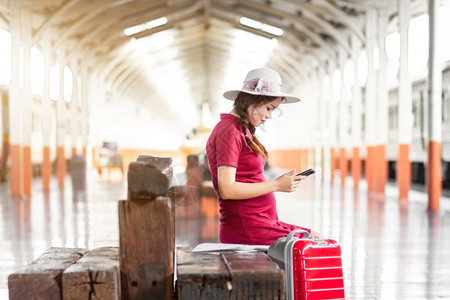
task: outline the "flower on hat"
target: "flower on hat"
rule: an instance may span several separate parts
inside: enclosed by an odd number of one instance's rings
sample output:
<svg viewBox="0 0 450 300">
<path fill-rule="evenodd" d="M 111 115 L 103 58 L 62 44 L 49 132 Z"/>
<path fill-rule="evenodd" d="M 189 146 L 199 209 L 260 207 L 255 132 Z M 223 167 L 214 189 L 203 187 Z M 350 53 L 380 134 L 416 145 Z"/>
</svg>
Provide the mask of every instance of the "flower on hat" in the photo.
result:
<svg viewBox="0 0 450 300">
<path fill-rule="evenodd" d="M 223 96 L 227 99 L 232 100 L 236 100 L 240 92 L 256 95 L 261 94 L 272 97 L 280 97 L 284 99 L 282 103 L 293 103 L 301 100 L 297 97 L 282 91 L 282 83 L 280 75 L 274 70 L 267 68 L 260 68 L 249 71 L 246 77 L 240 90 L 231 90 L 224 92 Z"/>
<path fill-rule="evenodd" d="M 250 91 L 263 92 L 273 93 L 277 93 L 281 91 L 281 86 L 276 80 L 265 78 L 256 78 L 248 81 L 244 81 L 243 89 Z"/>
</svg>

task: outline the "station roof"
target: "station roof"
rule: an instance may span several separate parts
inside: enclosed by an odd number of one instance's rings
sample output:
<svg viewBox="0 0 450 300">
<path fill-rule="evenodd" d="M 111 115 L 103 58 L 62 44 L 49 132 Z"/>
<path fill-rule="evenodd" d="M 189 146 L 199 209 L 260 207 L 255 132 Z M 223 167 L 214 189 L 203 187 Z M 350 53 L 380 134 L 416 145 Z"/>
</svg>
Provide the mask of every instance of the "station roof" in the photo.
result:
<svg viewBox="0 0 450 300">
<path fill-rule="evenodd" d="M 335 60 L 338 47 L 350 52 L 350 36 L 355 35 L 360 41 L 364 42 L 365 10 L 371 7 L 379 7 L 392 19 L 396 15 L 398 1 L 356 0 L 245 0 L 47 0 L 8 0 L 0 3 L 0 22 L 9 23 L 10 19 L 18 17 L 16 11 L 27 11 L 30 18 L 20 20 L 32 26 L 31 43 L 40 47 L 49 47 L 56 58 L 60 54 L 69 66 L 104 78 L 106 88 L 111 87 L 111 92 L 128 96 L 139 104 L 148 107 L 162 117 L 171 120 L 191 105 L 199 112 L 204 103 L 208 103 L 212 113 L 216 111 L 227 81 L 241 82 L 249 68 L 266 66 L 277 70 L 282 75 L 285 91 L 295 92 L 313 69 L 322 67 L 327 59 Z M 184 99 L 178 99 L 175 106 L 167 106 L 169 94 L 163 92 L 171 89 L 179 91 Z M 412 1 L 413 10 L 424 10 L 424 1 Z M 274 49 L 263 58 L 257 56 L 273 45 Z M 49 44 L 43 45 L 44 40 L 50 40 Z"/>
</svg>

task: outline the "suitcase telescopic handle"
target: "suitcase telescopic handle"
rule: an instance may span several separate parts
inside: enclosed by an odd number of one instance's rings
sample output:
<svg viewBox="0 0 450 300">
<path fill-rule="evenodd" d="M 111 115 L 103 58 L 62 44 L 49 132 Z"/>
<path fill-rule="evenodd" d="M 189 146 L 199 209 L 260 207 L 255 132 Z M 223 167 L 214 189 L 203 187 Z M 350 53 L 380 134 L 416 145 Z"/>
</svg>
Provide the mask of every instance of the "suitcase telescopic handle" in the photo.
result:
<svg viewBox="0 0 450 300">
<path fill-rule="evenodd" d="M 303 234 L 305 238 L 309 238 L 310 237 L 310 233 L 308 231 L 300 229 L 295 229 L 297 230 L 293 230 L 287 235 L 287 239 L 286 240 L 288 241 L 292 239 L 296 233 L 303 233 Z"/>
</svg>

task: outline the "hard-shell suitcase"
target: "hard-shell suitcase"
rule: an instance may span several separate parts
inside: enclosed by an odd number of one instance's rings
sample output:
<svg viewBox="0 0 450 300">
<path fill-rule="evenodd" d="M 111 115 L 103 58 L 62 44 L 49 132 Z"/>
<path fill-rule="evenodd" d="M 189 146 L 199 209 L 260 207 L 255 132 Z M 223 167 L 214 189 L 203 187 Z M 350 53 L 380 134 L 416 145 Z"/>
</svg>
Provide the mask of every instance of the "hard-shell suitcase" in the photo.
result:
<svg viewBox="0 0 450 300">
<path fill-rule="evenodd" d="M 283 237 L 269 246 L 268 255 L 275 261 L 284 268 L 285 272 L 286 286 L 286 300 L 334 299 L 345 299 L 341 253 L 340 245 L 335 241 L 331 239 L 319 239 L 310 237 L 309 233 L 303 230 L 294 230 L 289 233 L 287 237 Z M 305 238 L 300 238 L 293 236 L 297 233 L 303 233 Z"/>
</svg>

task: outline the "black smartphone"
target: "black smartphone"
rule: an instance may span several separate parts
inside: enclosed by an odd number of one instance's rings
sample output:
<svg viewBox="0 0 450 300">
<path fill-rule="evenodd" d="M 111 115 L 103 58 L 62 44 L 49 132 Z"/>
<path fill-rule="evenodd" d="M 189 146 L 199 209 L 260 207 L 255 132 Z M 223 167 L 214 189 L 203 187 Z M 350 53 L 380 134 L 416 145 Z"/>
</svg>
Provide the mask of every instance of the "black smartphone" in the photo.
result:
<svg viewBox="0 0 450 300">
<path fill-rule="evenodd" d="M 304 176 L 308 176 L 314 174 L 315 172 L 315 170 L 311 168 L 306 170 L 305 170 L 297 174 L 296 175 L 296 176 L 300 175 Z"/>
</svg>

